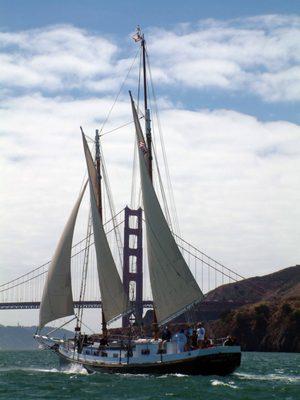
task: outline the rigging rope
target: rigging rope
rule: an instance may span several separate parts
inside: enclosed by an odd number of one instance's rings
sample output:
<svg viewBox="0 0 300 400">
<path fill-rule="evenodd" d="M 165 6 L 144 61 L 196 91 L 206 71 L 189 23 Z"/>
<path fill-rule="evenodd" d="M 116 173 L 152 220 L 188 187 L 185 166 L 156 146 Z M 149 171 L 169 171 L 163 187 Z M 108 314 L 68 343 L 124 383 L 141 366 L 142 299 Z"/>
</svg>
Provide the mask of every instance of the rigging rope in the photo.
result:
<svg viewBox="0 0 300 400">
<path fill-rule="evenodd" d="M 103 178 L 109 205 L 111 216 L 115 215 L 116 214 L 110 185 L 107 171 L 104 157 L 103 152 L 102 146 L 100 143 L 100 151 L 102 163 L 101 162 L 102 172 Z M 116 218 L 112 218 L 111 220 L 113 224 L 116 242 L 119 259 L 120 265 L 120 269 L 122 272 L 122 251 L 123 245 L 121 235 L 119 231 L 118 226 L 116 222 Z"/>
<path fill-rule="evenodd" d="M 158 163 L 156 150 L 155 146 L 153 146 L 153 150 L 155 162 L 156 162 L 158 178 L 160 188 L 163 201 L 164 205 L 165 212 L 167 221 L 171 228 L 172 228 L 172 224 L 171 217 L 170 215 L 164 188 L 159 167 L 158 168 Z"/>
<path fill-rule="evenodd" d="M 132 64 L 131 64 L 123 81 L 113 103 L 110 108 L 105 120 L 104 121 L 100 129 L 100 133 L 102 132 L 104 127 L 109 119 L 113 109 L 119 97 L 127 79 L 135 63 L 139 51 L 138 49 L 134 57 Z"/>
<path fill-rule="evenodd" d="M 137 181 L 138 169 L 137 152 L 137 148 L 136 137 L 134 140 L 133 147 L 133 151 L 134 157 L 133 155 L 132 172 L 131 193 L 131 197 L 130 204 L 132 209 L 134 209 L 138 208 L 140 204 L 139 199 L 136 199 Z M 138 108 L 139 109 L 140 94 L 141 88 L 141 81 L 142 59 L 142 52 L 140 47 L 139 69 L 138 84 L 137 109 Z"/>
<path fill-rule="evenodd" d="M 177 233 L 180 234 L 180 229 L 178 217 L 178 213 L 177 213 L 172 182 L 168 165 L 166 150 L 164 142 L 159 114 L 158 110 L 157 99 L 154 87 L 151 68 L 150 62 L 150 58 L 148 52 L 146 52 L 147 65 L 148 67 L 151 87 L 152 95 L 153 96 L 154 110 L 156 118 L 159 135 L 160 142 L 162 153 L 166 178 L 167 186 L 170 199 L 170 205 L 172 209 L 173 222 L 173 226 Z"/>
<path fill-rule="evenodd" d="M 105 132 L 100 135 L 100 137 L 102 137 L 106 135 L 116 131 L 122 128 L 130 125 L 134 123 L 133 119 L 132 121 L 129 122 L 121 125 L 115 128 Z"/>
<path fill-rule="evenodd" d="M 91 210 L 90 210 L 88 219 L 87 236 L 86 245 L 84 253 L 84 259 L 82 272 L 81 283 L 79 299 L 78 314 L 78 321 L 82 320 L 83 314 L 83 305 L 81 304 L 84 300 L 86 291 L 87 273 L 88 269 L 89 253 L 90 247 L 91 233 L 92 227 Z"/>
</svg>

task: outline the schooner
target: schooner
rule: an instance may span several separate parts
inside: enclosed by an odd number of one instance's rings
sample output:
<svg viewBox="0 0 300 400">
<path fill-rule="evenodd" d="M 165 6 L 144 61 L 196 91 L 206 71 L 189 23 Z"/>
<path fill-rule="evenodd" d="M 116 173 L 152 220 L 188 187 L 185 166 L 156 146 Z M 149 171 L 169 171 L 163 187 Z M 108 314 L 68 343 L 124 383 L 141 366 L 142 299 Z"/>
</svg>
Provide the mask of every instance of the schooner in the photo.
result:
<svg viewBox="0 0 300 400">
<path fill-rule="evenodd" d="M 55 352 L 63 362 L 76 363 L 81 365 L 89 371 L 128 373 L 173 373 L 196 374 L 226 374 L 232 372 L 240 365 L 241 351 L 239 346 L 212 345 L 206 348 L 188 347 L 180 352 L 175 341 L 163 342 L 158 336 L 158 329 L 201 302 L 203 298 L 203 294 L 178 247 L 157 196 L 153 183 L 151 121 L 147 102 L 146 45 L 144 36 L 139 28 L 134 38 L 141 46 L 144 87 L 145 135 L 141 126 L 137 107 L 130 91 L 129 95 L 134 124 L 136 149 L 138 156 L 143 208 L 146 230 L 146 234 L 148 265 L 153 302 L 153 337 L 133 337 L 131 332 L 122 338 L 115 338 L 109 334 L 107 325 L 118 318 L 132 312 L 132 306 L 119 275 L 103 224 L 101 177 L 101 160 L 99 148 L 99 132 L 96 130 L 96 153 L 94 159 L 82 129 L 82 140 L 88 176 L 71 213 L 60 239 L 50 265 L 41 302 L 39 318 L 39 329 L 35 337 L 41 343 Z M 79 315 L 73 340 L 59 340 L 41 334 L 41 330 L 50 322 L 63 317 L 75 315 L 71 279 L 71 253 L 74 230 L 79 208 L 88 185 L 89 189 L 90 206 L 102 307 L 102 336 L 88 338 L 82 334 Z"/>
</svg>

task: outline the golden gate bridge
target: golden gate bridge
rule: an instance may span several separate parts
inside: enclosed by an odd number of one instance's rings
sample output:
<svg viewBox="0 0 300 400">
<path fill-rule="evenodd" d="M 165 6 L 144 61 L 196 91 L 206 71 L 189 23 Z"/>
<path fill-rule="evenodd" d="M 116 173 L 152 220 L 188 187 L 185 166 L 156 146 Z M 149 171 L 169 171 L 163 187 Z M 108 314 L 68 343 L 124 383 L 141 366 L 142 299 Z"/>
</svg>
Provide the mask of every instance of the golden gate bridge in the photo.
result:
<svg viewBox="0 0 300 400">
<path fill-rule="evenodd" d="M 123 277 L 123 282 L 129 295 L 132 302 L 139 303 L 141 315 L 144 309 L 152 308 L 152 302 L 150 292 L 147 296 L 147 284 L 143 276 L 143 264 L 147 265 L 143 251 L 142 209 L 132 210 L 127 207 L 107 222 L 111 222 L 105 224 L 108 237 L 115 229 L 123 224 L 124 234 L 124 242 L 118 250 L 122 252 L 123 265 L 119 266 L 119 272 Z M 85 237 L 74 244 L 72 248 L 72 280 L 74 307 L 93 308 L 101 308 L 101 298 L 99 290 L 95 255 L 93 249 L 93 233 L 89 233 L 89 238 Z M 0 284 L 0 310 L 33 309 L 39 308 L 48 269 L 50 260 L 5 283 Z M 174 233 L 178 245 L 203 293 L 206 294 L 221 285 L 246 279 L 233 269 L 227 267 L 183 239 Z M 89 266 L 87 271 L 85 297 L 79 301 L 79 297 L 81 282 L 82 269 L 87 252 L 89 246 Z M 216 307 L 216 302 L 204 299 L 200 308 L 204 310 Z M 233 301 L 222 302 L 222 309 L 232 308 Z M 130 218 L 136 218 L 134 227 L 130 226 Z M 119 220 L 121 214 L 125 215 L 123 220 Z"/>
</svg>

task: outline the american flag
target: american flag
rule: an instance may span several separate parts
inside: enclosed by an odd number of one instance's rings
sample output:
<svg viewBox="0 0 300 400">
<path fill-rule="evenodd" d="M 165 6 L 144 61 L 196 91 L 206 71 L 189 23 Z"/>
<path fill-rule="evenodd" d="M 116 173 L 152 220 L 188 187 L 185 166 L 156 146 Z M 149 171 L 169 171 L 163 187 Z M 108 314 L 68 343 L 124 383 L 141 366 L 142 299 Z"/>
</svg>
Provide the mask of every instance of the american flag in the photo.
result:
<svg viewBox="0 0 300 400">
<path fill-rule="evenodd" d="M 142 40 L 142 38 L 139 33 L 136 33 L 136 34 L 132 36 L 132 39 L 136 42 L 138 42 Z"/>
<path fill-rule="evenodd" d="M 136 42 L 138 42 L 142 40 L 143 39 L 141 29 L 139 25 L 138 24 L 136 32 L 132 37 L 132 39 Z"/>
<path fill-rule="evenodd" d="M 147 151 L 146 145 L 144 141 L 140 141 L 139 143 L 139 147 L 142 151 L 144 155 L 148 152 Z"/>
</svg>

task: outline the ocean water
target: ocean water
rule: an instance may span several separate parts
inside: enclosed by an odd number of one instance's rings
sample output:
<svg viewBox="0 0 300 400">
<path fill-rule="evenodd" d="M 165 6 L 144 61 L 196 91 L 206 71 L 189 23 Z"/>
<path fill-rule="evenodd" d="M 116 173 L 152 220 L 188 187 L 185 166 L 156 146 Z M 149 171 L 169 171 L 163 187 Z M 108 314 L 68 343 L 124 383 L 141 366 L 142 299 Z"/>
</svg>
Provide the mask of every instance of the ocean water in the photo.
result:
<svg viewBox="0 0 300 400">
<path fill-rule="evenodd" d="M 201 376 L 169 375 L 158 376 L 144 375 L 130 375 L 88 374 L 85 370 L 75 366 L 63 371 L 59 370 L 58 361 L 55 355 L 48 351 L 0 351 L 0 399 L 10 400 L 27 399 L 73 399 L 138 400 L 181 399 L 226 400 L 234 399 L 245 400 L 300 400 L 300 354 L 274 353 L 243 353 L 242 360 L 242 366 L 234 373 L 226 377 L 210 376 L 205 377 Z"/>
</svg>

